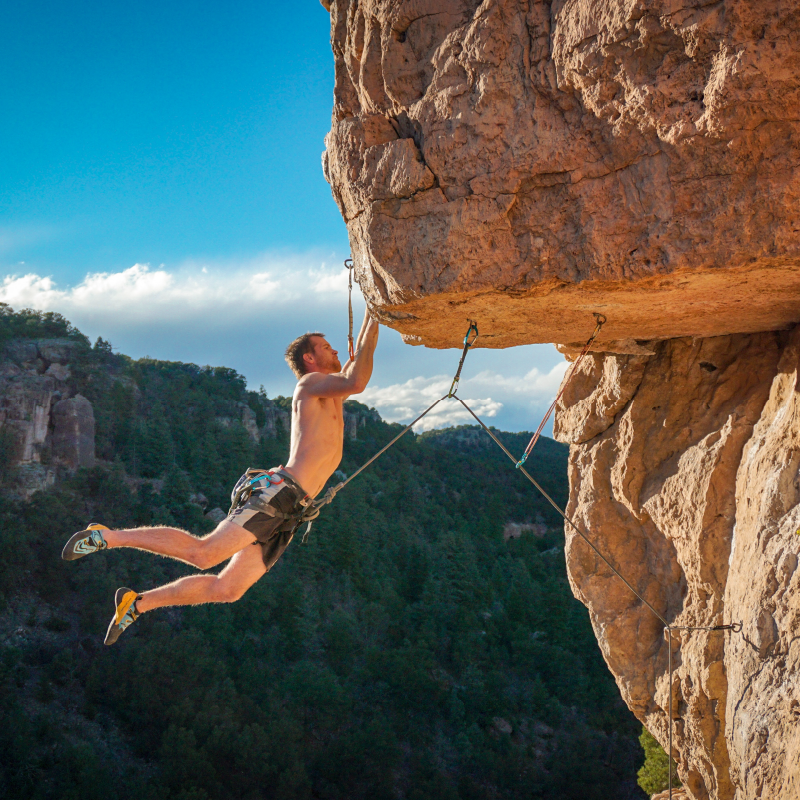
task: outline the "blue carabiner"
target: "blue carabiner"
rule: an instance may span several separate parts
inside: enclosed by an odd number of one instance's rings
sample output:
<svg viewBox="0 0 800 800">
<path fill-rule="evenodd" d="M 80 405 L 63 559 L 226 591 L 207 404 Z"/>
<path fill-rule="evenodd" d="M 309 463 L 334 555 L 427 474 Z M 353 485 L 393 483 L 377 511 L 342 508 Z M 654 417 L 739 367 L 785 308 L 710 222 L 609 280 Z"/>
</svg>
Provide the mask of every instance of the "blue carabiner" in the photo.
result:
<svg viewBox="0 0 800 800">
<path fill-rule="evenodd" d="M 478 328 L 476 323 L 470 319 L 470 325 L 464 339 L 464 347 L 467 348 L 471 347 L 479 336 Z M 470 333 L 474 332 L 475 335 L 471 342 L 469 340 Z"/>
</svg>

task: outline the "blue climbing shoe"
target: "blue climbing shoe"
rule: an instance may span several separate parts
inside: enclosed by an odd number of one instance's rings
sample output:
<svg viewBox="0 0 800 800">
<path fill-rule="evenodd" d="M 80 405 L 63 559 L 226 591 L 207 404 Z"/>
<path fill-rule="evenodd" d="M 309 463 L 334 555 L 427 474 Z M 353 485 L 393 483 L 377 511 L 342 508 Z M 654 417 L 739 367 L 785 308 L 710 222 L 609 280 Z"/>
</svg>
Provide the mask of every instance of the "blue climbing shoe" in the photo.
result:
<svg viewBox="0 0 800 800">
<path fill-rule="evenodd" d="M 142 597 L 129 588 L 122 587 L 117 590 L 115 596 L 115 614 L 110 623 L 107 632 L 104 642 L 107 646 L 115 643 L 123 631 L 133 623 L 140 615 L 135 606 L 136 601 Z"/>
<path fill-rule="evenodd" d="M 68 561 L 75 560 L 95 552 L 106 549 L 108 546 L 100 531 L 109 530 L 108 527 L 98 523 L 91 523 L 85 530 L 75 533 L 67 542 L 62 552 L 62 559 Z"/>
</svg>

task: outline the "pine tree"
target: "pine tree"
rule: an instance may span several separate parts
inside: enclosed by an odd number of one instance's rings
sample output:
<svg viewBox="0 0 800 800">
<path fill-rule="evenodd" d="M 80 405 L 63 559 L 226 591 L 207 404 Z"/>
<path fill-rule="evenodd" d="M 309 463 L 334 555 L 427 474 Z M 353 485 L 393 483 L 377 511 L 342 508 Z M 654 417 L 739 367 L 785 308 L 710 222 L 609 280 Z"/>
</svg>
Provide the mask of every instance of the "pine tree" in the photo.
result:
<svg viewBox="0 0 800 800">
<path fill-rule="evenodd" d="M 638 784 L 645 792 L 651 795 L 661 792 L 668 788 L 669 772 L 669 766 L 667 754 L 655 738 L 651 735 L 647 729 L 643 728 L 639 740 L 645 754 L 645 762 L 638 772 Z M 681 786 L 673 772 L 673 786 Z"/>
</svg>

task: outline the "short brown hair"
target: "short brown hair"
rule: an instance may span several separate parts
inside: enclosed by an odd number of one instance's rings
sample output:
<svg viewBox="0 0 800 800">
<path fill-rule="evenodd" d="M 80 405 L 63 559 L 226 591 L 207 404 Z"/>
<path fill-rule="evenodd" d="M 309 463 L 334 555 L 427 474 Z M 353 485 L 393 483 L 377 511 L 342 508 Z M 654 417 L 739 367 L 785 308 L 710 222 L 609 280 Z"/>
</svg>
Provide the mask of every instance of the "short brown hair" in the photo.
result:
<svg viewBox="0 0 800 800">
<path fill-rule="evenodd" d="M 310 337 L 324 337 L 324 334 L 317 332 L 310 332 L 297 337 L 287 348 L 285 354 L 285 360 L 297 378 L 299 379 L 308 372 L 307 371 L 303 356 L 313 351 L 313 344 Z"/>
</svg>

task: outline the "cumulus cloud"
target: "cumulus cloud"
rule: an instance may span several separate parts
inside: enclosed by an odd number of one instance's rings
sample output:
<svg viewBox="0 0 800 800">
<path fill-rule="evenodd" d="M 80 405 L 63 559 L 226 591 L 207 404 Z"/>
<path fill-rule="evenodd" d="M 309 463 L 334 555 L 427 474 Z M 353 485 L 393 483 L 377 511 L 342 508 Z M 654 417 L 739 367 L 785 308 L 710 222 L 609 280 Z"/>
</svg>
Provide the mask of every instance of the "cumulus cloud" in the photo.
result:
<svg viewBox="0 0 800 800">
<path fill-rule="evenodd" d="M 358 397 L 359 401 L 373 406 L 380 412 L 382 417 L 390 421 L 408 422 L 449 391 L 452 379 L 443 374 L 432 377 L 415 377 L 403 383 L 384 387 L 369 387 Z M 457 400 L 449 399 L 439 404 L 416 425 L 415 429 L 420 431 L 475 421 Z M 460 393 L 467 404 L 481 417 L 495 417 L 503 406 L 502 402 L 494 400 L 490 397 L 481 398 L 473 397 L 462 391 Z"/>
</svg>

